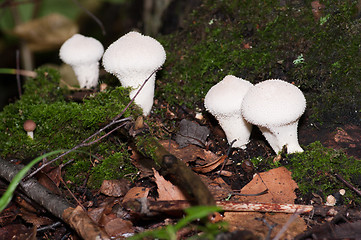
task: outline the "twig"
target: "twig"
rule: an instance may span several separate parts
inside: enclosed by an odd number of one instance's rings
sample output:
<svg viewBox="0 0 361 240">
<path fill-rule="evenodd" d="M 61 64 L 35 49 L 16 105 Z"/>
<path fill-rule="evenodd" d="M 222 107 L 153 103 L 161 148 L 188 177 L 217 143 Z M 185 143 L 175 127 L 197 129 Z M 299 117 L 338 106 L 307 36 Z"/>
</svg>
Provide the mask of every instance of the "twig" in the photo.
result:
<svg viewBox="0 0 361 240">
<path fill-rule="evenodd" d="M 106 32 L 104 26 L 100 20 L 93 14 L 90 11 L 80 4 L 80 2 L 76 0 L 73 0 L 74 3 L 80 8 L 84 11 L 98 24 L 101 29 L 103 35 L 106 35 Z"/>
<path fill-rule="evenodd" d="M 337 179 L 338 179 L 343 183 L 349 188 L 354 191 L 357 195 L 361 196 L 361 191 L 348 182 L 340 175 L 336 173 L 335 175 Z"/>
<path fill-rule="evenodd" d="M 306 214 L 311 212 L 315 210 L 315 207 L 311 205 L 287 204 L 265 203 L 247 203 L 236 201 L 216 201 L 216 205 L 220 207 L 223 211 L 228 212 L 262 212 L 295 213 L 296 211 L 300 214 Z M 163 212 L 182 211 L 182 210 L 191 206 L 191 202 L 184 200 L 160 201 L 147 201 L 146 204 L 141 204 L 135 199 L 126 203 L 127 207 L 138 213 L 146 212 L 154 215 L 155 214 Z M 331 211 L 326 213 L 330 215 L 335 213 Z M 326 210 L 331 209 L 330 207 L 325 207 Z M 147 209 L 140 209 L 143 207 L 147 207 Z"/>
<path fill-rule="evenodd" d="M 42 166 L 35 170 L 26 177 L 25 177 L 23 181 L 25 181 L 32 177 L 37 173 L 47 166 L 51 164 L 59 159 L 76 150 L 81 147 L 88 146 L 98 141 L 97 140 L 89 142 L 90 140 L 104 131 L 113 125 L 121 122 L 130 120 L 132 118 L 130 117 L 119 120 L 120 116 L 121 117 L 134 101 L 137 96 L 144 86 L 155 72 L 159 70 L 158 69 L 154 71 L 150 74 L 150 75 L 143 83 L 135 95 L 130 101 L 127 105 L 122 111 L 122 112 L 115 117 L 113 119 L 111 122 L 84 140 L 82 142 L 71 149 L 63 153 L 57 157 L 49 161 L 45 164 L 42 165 Z M 111 133 L 104 135 L 107 136 Z"/>
<path fill-rule="evenodd" d="M 80 235 L 82 239 L 110 239 L 108 235 L 94 222 L 90 218 L 87 214 L 82 208 L 78 207 L 74 209 L 72 204 L 71 204 L 63 197 L 58 195 L 51 192 L 34 179 L 30 179 L 24 182 L 20 182 L 20 186 L 25 194 L 34 201 L 43 207 L 52 214 L 65 222 L 73 228 Z M 14 177 L 24 166 L 16 165 L 13 164 L 0 158 L 0 176 L 10 182 Z"/>
<path fill-rule="evenodd" d="M 19 73 L 20 67 L 20 54 L 19 50 L 16 50 L 16 77 L 18 90 L 19 98 L 20 98 L 22 94 L 21 85 L 20 77 Z"/>
<path fill-rule="evenodd" d="M 299 212 L 297 209 L 288 220 L 283 226 L 281 229 L 276 235 L 273 239 L 274 240 L 279 240 L 284 232 L 287 230 L 291 223 L 295 221 L 298 216 L 299 216 L 302 211 Z"/>
<path fill-rule="evenodd" d="M 4 68 L 0 68 L 0 74 L 16 74 L 14 75 L 18 74 L 23 76 L 35 78 L 37 75 L 37 73 L 33 71 L 20 69 Z"/>
</svg>

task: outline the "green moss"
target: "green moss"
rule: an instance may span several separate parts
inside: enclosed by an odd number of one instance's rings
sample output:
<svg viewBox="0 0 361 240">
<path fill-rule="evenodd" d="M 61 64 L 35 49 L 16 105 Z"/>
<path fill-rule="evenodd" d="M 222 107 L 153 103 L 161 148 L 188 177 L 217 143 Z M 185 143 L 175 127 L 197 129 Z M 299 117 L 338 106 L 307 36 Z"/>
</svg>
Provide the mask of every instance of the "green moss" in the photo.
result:
<svg viewBox="0 0 361 240">
<path fill-rule="evenodd" d="M 70 149 L 79 144 L 109 122 L 123 110 L 130 100 L 128 96 L 130 91 L 121 87 L 117 87 L 108 91 L 96 93 L 85 99 L 81 103 L 65 101 L 65 94 L 70 93 L 58 87 L 59 81 L 59 75 L 55 70 L 43 68 L 38 70 L 38 78 L 26 81 L 24 95 L 16 102 L 5 107 L 0 114 L 0 156 L 5 159 L 14 158 L 21 160 L 33 159 L 45 152 L 60 149 Z M 121 166 L 126 166 L 125 170 L 134 171 L 125 163 L 129 161 L 129 157 L 120 137 L 114 136 L 111 142 L 108 137 L 90 146 L 80 148 L 81 152 L 74 152 L 64 157 L 62 161 L 75 160 L 67 168 L 70 179 L 77 184 L 82 183 L 89 177 L 91 186 L 98 186 L 102 175 L 107 178 L 121 176 L 117 172 Z M 28 138 L 23 128 L 23 122 L 28 119 L 35 120 L 37 127 L 34 132 L 34 140 Z M 140 109 L 134 105 L 126 111 L 122 117 L 137 116 L 141 114 Z M 111 154 L 125 152 L 121 155 L 117 155 L 119 163 L 116 164 Z M 98 155 L 98 164 L 93 163 L 97 160 L 91 155 Z"/>
<path fill-rule="evenodd" d="M 361 119 L 360 108 L 361 104 L 359 79 L 360 73 L 359 63 L 361 57 L 359 45 L 361 41 L 361 22 L 354 17 L 356 1 L 345 1 L 327 0 L 322 2 L 325 6 L 323 22 L 315 22 L 311 9 L 311 1 L 290 1 L 281 7 L 279 0 L 267 1 L 228 1 L 205 1 L 188 19 L 183 30 L 160 39 L 167 51 L 167 59 L 161 77 L 158 82 L 157 97 L 163 99 L 172 105 L 185 105 L 192 109 L 203 106 L 203 99 L 208 90 L 225 76 L 231 74 L 241 77 L 255 83 L 271 78 L 279 78 L 295 84 L 305 93 L 308 103 L 308 111 L 312 121 L 340 123 L 338 122 L 350 122 L 360 123 Z M 302 63 L 293 62 L 302 54 L 304 59 Z"/>
<path fill-rule="evenodd" d="M 339 174 L 347 181 L 357 186 L 357 182 L 353 182 L 353 179 L 358 179 L 361 175 L 361 160 L 358 160 L 352 157 L 348 157 L 345 153 L 340 150 L 336 150 L 327 148 L 317 141 L 305 147 L 305 151 L 302 153 L 288 155 L 281 163 L 273 163 L 272 159 L 253 158 L 251 161 L 257 166 L 263 169 L 274 168 L 283 165 L 291 171 L 293 179 L 297 182 L 301 194 L 317 193 L 325 197 L 331 194 L 338 192 L 338 190 L 345 187 L 340 181 L 336 179 L 335 174 Z M 358 203 L 361 203 L 358 196 L 348 189 L 346 196 L 347 200 L 352 200 Z"/>
<path fill-rule="evenodd" d="M 126 150 L 126 146 L 123 144 L 121 152 L 115 152 L 110 155 L 106 158 L 101 160 L 92 170 L 92 173 L 89 181 L 93 187 L 100 187 L 103 180 L 107 180 L 123 178 L 130 173 L 136 173 L 136 168 L 131 164 L 129 160 L 130 156 Z"/>
</svg>

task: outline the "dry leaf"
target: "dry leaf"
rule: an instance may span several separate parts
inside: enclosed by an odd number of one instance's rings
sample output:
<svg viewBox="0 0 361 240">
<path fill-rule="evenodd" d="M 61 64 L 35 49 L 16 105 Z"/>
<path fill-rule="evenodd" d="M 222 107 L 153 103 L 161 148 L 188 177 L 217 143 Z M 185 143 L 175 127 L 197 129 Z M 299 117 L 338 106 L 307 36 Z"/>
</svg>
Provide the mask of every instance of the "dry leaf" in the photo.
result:
<svg viewBox="0 0 361 240">
<path fill-rule="evenodd" d="M 174 141 L 170 140 L 161 140 L 160 143 L 164 148 L 168 150 L 171 154 L 175 156 L 179 159 L 186 163 L 192 161 L 196 161 L 198 157 L 199 158 L 203 159 L 207 163 L 213 162 L 220 157 L 210 151 L 208 151 L 199 147 L 194 145 L 190 145 L 184 148 L 180 149 L 178 144 Z"/>
<path fill-rule="evenodd" d="M 179 188 L 163 178 L 155 169 L 153 169 L 154 173 L 155 181 L 157 185 L 158 189 L 158 194 L 159 196 L 157 200 L 163 201 L 164 200 L 185 200 L 187 199 Z"/>
<path fill-rule="evenodd" d="M 153 161 L 146 158 L 140 154 L 136 151 L 132 149 L 132 154 L 130 158 L 132 159 L 132 164 L 139 170 L 140 174 L 140 178 L 143 178 L 148 177 L 153 175 L 153 171 L 151 170 L 153 166 L 151 164 Z"/>
<path fill-rule="evenodd" d="M 210 172 L 215 169 L 224 162 L 227 157 L 226 155 L 219 157 L 218 159 L 213 162 L 206 164 L 202 166 L 193 167 L 192 170 L 202 173 L 206 173 Z"/>
<path fill-rule="evenodd" d="M 118 197 L 123 196 L 126 194 L 129 189 L 130 182 L 125 179 L 121 179 L 119 180 L 104 180 L 101 186 L 100 191 L 102 193 L 108 196 Z"/>
<path fill-rule="evenodd" d="M 130 200 L 142 198 L 146 198 L 148 195 L 150 190 L 149 188 L 141 187 L 134 187 L 130 189 L 124 197 L 123 201 L 122 202 L 124 203 Z"/>
<path fill-rule="evenodd" d="M 180 128 L 176 136 L 176 142 L 178 143 L 180 148 L 186 147 L 187 146 L 191 144 L 197 145 L 201 147 L 204 147 L 208 136 L 210 134 L 210 130 L 206 127 L 204 126 L 200 126 L 198 123 L 184 119 L 182 119 L 180 123 Z"/>
<path fill-rule="evenodd" d="M 199 174 L 199 176 L 204 183 L 206 185 L 213 196 L 215 200 L 222 200 L 228 197 L 230 193 L 232 190 L 230 186 L 226 183 L 224 181 L 222 178 L 217 178 L 213 180 L 212 180 L 206 176 L 201 174 Z"/>
<path fill-rule="evenodd" d="M 255 202 L 268 203 L 293 203 L 296 198 L 294 191 L 299 186 L 293 180 L 289 171 L 284 167 L 280 167 L 256 175 L 251 182 L 246 185 L 241 191 L 242 194 L 254 194 L 262 192 L 268 189 L 268 193 L 262 195 L 256 196 L 237 196 L 234 200 L 257 203 Z"/>
<path fill-rule="evenodd" d="M 132 222 L 127 220 L 124 220 L 120 218 L 116 218 L 108 222 L 104 227 L 105 231 L 113 238 L 120 237 L 124 234 L 129 233 L 133 233 L 134 231 Z"/>
</svg>

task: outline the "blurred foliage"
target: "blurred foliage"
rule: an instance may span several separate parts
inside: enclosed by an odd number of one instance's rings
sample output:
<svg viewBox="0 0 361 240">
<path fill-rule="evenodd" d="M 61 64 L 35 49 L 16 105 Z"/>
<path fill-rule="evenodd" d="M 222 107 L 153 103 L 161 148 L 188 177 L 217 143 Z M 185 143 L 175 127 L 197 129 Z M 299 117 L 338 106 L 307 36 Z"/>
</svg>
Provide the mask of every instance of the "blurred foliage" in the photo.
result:
<svg viewBox="0 0 361 240">
<path fill-rule="evenodd" d="M 47 152 L 58 149 L 71 149 L 94 133 L 122 111 L 130 100 L 128 96 L 130 91 L 121 87 L 111 88 L 105 92 L 98 92 L 86 98 L 80 103 L 66 101 L 65 96 L 69 91 L 59 88 L 59 73 L 52 69 L 42 68 L 37 71 L 38 78 L 27 80 L 24 93 L 20 100 L 5 107 L 0 114 L 0 156 L 5 159 L 17 159 L 26 161 Z M 102 178 L 111 179 L 118 178 L 135 170 L 129 162 L 129 154 L 125 145 L 118 137 L 108 138 L 90 146 L 79 149 L 83 152 L 73 152 L 64 157 L 62 161 L 76 160 L 68 166 L 69 179 L 78 184 L 85 180 L 89 175 L 91 180 L 89 186 L 100 186 Z M 29 138 L 23 128 L 23 122 L 28 119 L 32 119 L 37 125 L 34 134 L 34 140 Z M 123 117 L 136 116 L 142 113 L 135 105 L 126 111 Z"/>
<path fill-rule="evenodd" d="M 261 1 L 229 1 L 205 1 L 200 8 L 196 9 L 189 18 L 186 26 L 183 30 L 161 38 L 167 52 L 167 58 L 158 87 L 157 97 L 164 99 L 172 105 L 185 105 L 193 109 L 197 107 L 203 108 L 203 99 L 208 90 L 227 75 L 232 74 L 255 83 L 273 78 L 279 78 L 295 84 L 305 93 L 308 103 L 308 109 L 307 114 L 311 117 L 311 121 L 335 123 L 349 122 L 361 124 L 361 100 L 359 96 L 361 89 L 359 82 L 361 56 L 360 52 L 361 34 L 360 21 L 357 17 L 356 1 L 349 0 L 345 1 L 327 0 L 322 2 L 325 6 L 321 20 L 315 22 L 311 6 L 311 1 L 287 1 L 282 6 L 279 0 Z"/>
</svg>

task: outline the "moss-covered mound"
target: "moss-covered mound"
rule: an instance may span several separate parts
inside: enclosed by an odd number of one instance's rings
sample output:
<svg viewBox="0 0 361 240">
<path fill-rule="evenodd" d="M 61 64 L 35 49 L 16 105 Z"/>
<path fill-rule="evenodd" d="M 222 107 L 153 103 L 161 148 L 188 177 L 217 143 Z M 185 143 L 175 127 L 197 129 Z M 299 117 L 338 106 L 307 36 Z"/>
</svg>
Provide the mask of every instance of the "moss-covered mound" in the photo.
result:
<svg viewBox="0 0 361 240">
<path fill-rule="evenodd" d="M 162 39 L 167 51 L 167 60 L 162 73 L 162 77 L 159 81 L 157 95 L 171 104 L 184 104 L 193 109 L 197 106 L 202 107 L 203 98 L 211 86 L 220 81 L 224 76 L 231 74 L 244 78 L 254 83 L 272 78 L 278 78 L 291 82 L 300 87 L 305 94 L 308 101 L 308 113 L 313 121 L 339 123 L 352 122 L 357 124 L 361 122 L 361 99 L 359 95 L 361 91 L 361 87 L 359 83 L 361 55 L 360 49 L 361 39 L 361 24 L 357 14 L 356 1 L 342 1 L 330 0 L 322 1 L 321 18 L 315 20 L 312 10 L 311 1 L 281 1 L 277 0 L 263 1 L 228 1 L 205 1 L 190 17 L 183 30 Z"/>
<path fill-rule="evenodd" d="M 59 73 L 52 69 L 42 68 L 37 71 L 37 78 L 26 80 L 25 92 L 19 101 L 5 107 L 0 114 L 0 156 L 5 159 L 17 159 L 25 162 L 52 150 L 65 149 L 70 149 L 79 144 L 108 123 L 123 110 L 130 100 L 128 96 L 129 91 L 121 87 L 117 87 L 104 92 L 95 93 L 86 98 L 81 103 L 65 101 L 65 95 L 70 93 L 59 87 Z M 102 179 L 114 179 L 119 178 L 135 170 L 131 164 L 126 145 L 118 138 L 114 136 L 105 138 L 98 142 L 89 146 L 81 148 L 77 151 L 67 155 L 63 158 L 63 162 L 73 160 L 71 164 L 66 165 L 67 179 L 78 184 L 83 184 L 85 180 L 89 178 L 89 186 L 100 186 Z M 34 139 L 29 138 L 23 128 L 23 122 L 31 118 L 37 125 L 34 134 Z M 140 115 L 138 107 L 132 107 L 124 113 L 123 118 L 132 115 Z M 97 138 L 104 134 L 103 131 Z"/>
<path fill-rule="evenodd" d="M 327 195 L 335 194 L 341 189 L 346 189 L 345 202 L 360 204 L 361 201 L 356 193 L 348 189 L 336 176 L 336 174 L 340 176 L 354 186 L 361 187 L 360 178 L 361 180 L 361 160 L 356 159 L 348 156 L 341 150 L 336 150 L 324 147 L 320 142 L 317 141 L 305 147 L 305 151 L 302 153 L 291 154 L 286 156 L 279 162 L 273 162 L 274 157 L 266 158 L 259 157 L 251 159 L 254 165 L 260 170 L 270 169 L 282 165 L 288 168 L 292 173 L 292 178 L 297 182 L 301 196 L 312 196 L 311 193 L 315 193 L 326 199 Z"/>
</svg>

